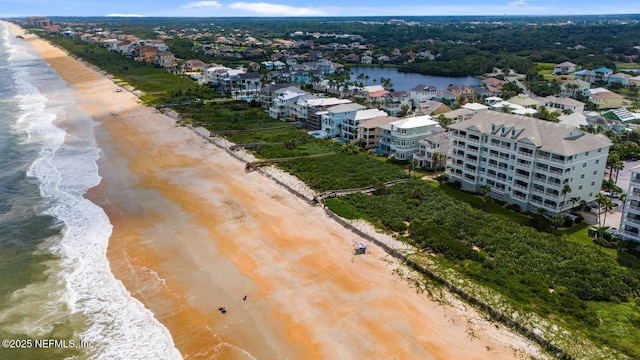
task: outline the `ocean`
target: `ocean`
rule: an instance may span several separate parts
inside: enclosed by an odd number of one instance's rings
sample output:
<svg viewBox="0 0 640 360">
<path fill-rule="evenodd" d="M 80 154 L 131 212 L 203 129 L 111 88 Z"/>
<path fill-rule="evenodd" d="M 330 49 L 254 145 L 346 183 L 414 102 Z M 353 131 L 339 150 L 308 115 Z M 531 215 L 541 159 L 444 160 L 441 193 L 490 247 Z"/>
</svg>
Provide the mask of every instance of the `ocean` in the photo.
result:
<svg viewBox="0 0 640 360">
<path fill-rule="evenodd" d="M 5 23 L 0 22 L 0 338 L 0 359 L 181 359 L 168 331 L 141 302 L 132 297 L 110 271 L 106 253 L 112 227 L 104 210 L 83 197 L 86 191 L 100 182 L 97 163 L 101 153 L 93 132 L 98 123 L 74 105 L 73 92 L 69 85 L 46 64 L 24 39 L 17 38 Z M 82 130 L 72 136 L 56 126 L 53 122 L 72 118 Z"/>
</svg>

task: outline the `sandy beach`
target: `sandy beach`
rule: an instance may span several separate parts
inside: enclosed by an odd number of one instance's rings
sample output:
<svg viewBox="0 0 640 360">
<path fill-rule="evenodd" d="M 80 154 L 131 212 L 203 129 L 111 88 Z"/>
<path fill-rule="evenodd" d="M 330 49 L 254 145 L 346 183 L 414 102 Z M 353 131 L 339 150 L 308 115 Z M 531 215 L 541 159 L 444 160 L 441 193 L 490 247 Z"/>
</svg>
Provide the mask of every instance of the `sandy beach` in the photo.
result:
<svg viewBox="0 0 640 360">
<path fill-rule="evenodd" d="M 322 208 L 312 206 L 259 172 L 246 172 L 243 163 L 188 129 L 176 126 L 173 119 L 139 103 L 137 97 L 129 91 L 115 92 L 117 86 L 105 76 L 69 56 L 61 50 L 37 38 L 28 38 L 41 55 L 75 89 L 77 105 L 98 122 L 94 135 L 102 151 L 99 167 L 102 183 L 85 196 L 105 209 L 113 226 L 107 255 L 112 271 L 134 297 L 140 300 L 170 332 L 180 353 L 187 359 L 503 359 L 542 357 L 537 347 L 506 329 L 486 320 L 472 308 L 459 302 L 443 304 L 417 292 L 393 271 L 400 266 L 382 250 L 372 245 L 366 255 L 354 256 L 352 245 L 361 239 L 328 217 Z M 56 124 L 70 134 L 81 130 L 72 120 Z M 217 311 L 222 305 L 229 309 L 225 315 Z"/>
</svg>

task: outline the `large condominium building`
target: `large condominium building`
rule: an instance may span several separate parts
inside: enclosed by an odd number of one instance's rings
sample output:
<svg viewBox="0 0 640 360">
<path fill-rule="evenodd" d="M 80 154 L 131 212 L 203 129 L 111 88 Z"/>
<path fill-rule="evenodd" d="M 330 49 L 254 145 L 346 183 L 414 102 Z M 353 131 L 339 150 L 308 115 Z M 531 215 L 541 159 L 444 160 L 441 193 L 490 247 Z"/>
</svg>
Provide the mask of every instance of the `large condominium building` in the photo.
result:
<svg viewBox="0 0 640 360">
<path fill-rule="evenodd" d="M 482 186 L 487 186 L 491 189 L 490 196 L 506 202 L 519 205 L 523 211 L 535 211 L 541 207 L 552 213 L 559 213 L 571 209 L 571 198 L 579 198 L 588 202 L 594 201 L 601 187 L 609 148 L 611 143 L 603 134 L 593 135 L 572 127 L 529 117 L 484 110 L 469 120 L 450 125 L 450 149 L 447 173 L 450 182 L 460 182 L 463 189 L 478 192 Z"/>
<path fill-rule="evenodd" d="M 630 240 L 640 244 L 640 166 L 635 167 L 630 169 L 631 174 L 627 196 L 623 209 L 620 226 L 619 225 L 618 236 L 626 240 Z"/>
</svg>

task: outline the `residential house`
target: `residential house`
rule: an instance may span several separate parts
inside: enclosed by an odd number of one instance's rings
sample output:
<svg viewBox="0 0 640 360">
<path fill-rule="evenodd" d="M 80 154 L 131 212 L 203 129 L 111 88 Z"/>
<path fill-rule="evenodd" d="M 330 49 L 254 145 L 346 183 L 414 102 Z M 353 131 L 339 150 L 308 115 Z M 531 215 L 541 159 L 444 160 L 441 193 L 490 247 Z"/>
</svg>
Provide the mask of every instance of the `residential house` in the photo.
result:
<svg viewBox="0 0 640 360">
<path fill-rule="evenodd" d="M 542 102 L 534 99 L 526 95 L 523 94 L 519 94 L 515 96 L 508 99 L 507 102 L 508 102 L 512 104 L 519 105 L 525 109 L 530 108 L 535 108 L 544 103 Z"/>
<path fill-rule="evenodd" d="M 392 116 L 396 116 L 402 113 L 404 107 L 411 111 L 412 105 L 410 96 L 407 91 L 397 91 L 395 92 L 388 92 L 382 95 L 383 100 L 383 104 L 382 109 Z"/>
<path fill-rule="evenodd" d="M 618 228 L 617 236 L 625 240 L 634 242 L 636 245 L 640 245 L 640 166 L 637 166 L 630 169 L 631 174 L 629 184 L 627 189 L 627 196 L 625 202 L 622 207 L 622 212 L 620 224 Z"/>
<path fill-rule="evenodd" d="M 419 140 L 419 145 L 420 145 L 418 153 L 413 155 L 413 160 L 416 164 L 416 168 L 428 168 L 433 169 L 445 167 L 447 158 L 449 139 L 448 135 L 444 128 L 437 126 L 432 131 L 432 133 L 428 135 L 423 139 Z"/>
<path fill-rule="evenodd" d="M 420 103 L 430 100 L 436 97 L 438 89 L 434 86 L 420 84 L 409 90 L 410 99 L 413 103 L 413 107 L 416 108 L 418 107 Z"/>
<path fill-rule="evenodd" d="M 594 82 L 602 82 L 607 83 L 609 76 L 613 75 L 613 70 L 605 67 L 601 67 L 599 68 L 594 70 Z"/>
<path fill-rule="evenodd" d="M 449 120 L 448 123 L 455 123 L 471 119 L 476 113 L 472 110 L 465 108 L 461 107 L 461 108 L 444 113 L 441 114 L 436 118 L 439 119 L 442 117 Z"/>
<path fill-rule="evenodd" d="M 274 91 L 271 105 L 269 108 L 269 114 L 271 118 L 287 121 L 296 121 L 296 103 L 299 98 L 307 94 L 306 92 L 296 87 L 291 86 Z"/>
<path fill-rule="evenodd" d="M 301 91 L 300 88 L 291 84 L 270 84 L 263 86 L 260 90 L 260 100 L 261 106 L 263 110 L 267 111 L 272 104 L 273 99 L 279 95 L 276 92 L 276 91 L 288 88 L 290 88 Z"/>
<path fill-rule="evenodd" d="M 501 96 L 503 87 L 506 82 L 505 80 L 501 80 L 496 78 L 487 78 L 482 80 L 482 82 L 487 88 L 490 91 L 491 95 L 489 96 Z"/>
<path fill-rule="evenodd" d="M 387 117 L 388 115 L 386 112 L 378 109 L 362 109 L 347 115 L 343 118 L 342 123 L 340 127 L 340 133 L 339 137 L 345 142 L 355 143 L 358 136 L 358 126 L 363 122 L 367 120 L 379 117 Z"/>
<path fill-rule="evenodd" d="M 157 49 L 151 46 L 136 46 L 132 54 L 134 58 L 134 60 L 140 62 L 144 62 L 150 64 L 154 63 L 157 51 Z"/>
<path fill-rule="evenodd" d="M 547 96 L 544 100 L 544 104 L 549 110 L 556 109 L 560 111 L 567 110 L 574 112 L 583 113 L 585 104 L 577 100 L 570 98 L 563 97 Z"/>
<path fill-rule="evenodd" d="M 480 100 L 487 97 L 491 97 L 494 93 L 486 87 L 485 87 L 481 85 L 471 85 L 470 87 L 474 92 L 476 95 L 476 99 Z"/>
<path fill-rule="evenodd" d="M 206 65 L 203 61 L 196 59 L 192 59 L 190 60 L 186 60 L 183 65 L 183 71 L 186 72 L 202 72 L 204 69 Z"/>
<path fill-rule="evenodd" d="M 341 133 L 341 127 L 344 121 L 349 118 L 353 119 L 357 111 L 365 109 L 365 107 L 359 104 L 353 103 L 346 103 L 327 108 L 327 110 L 320 113 L 322 121 L 322 132 L 326 133 L 327 138 L 339 137 Z"/>
<path fill-rule="evenodd" d="M 388 124 L 399 119 L 393 116 L 384 116 L 382 117 L 378 117 L 366 120 L 359 124 L 357 132 L 358 136 L 358 142 L 362 141 L 365 150 L 370 150 L 378 148 L 379 139 L 379 135 L 383 125 Z M 383 153 L 378 155 L 384 155 Z"/>
<path fill-rule="evenodd" d="M 467 85 L 463 84 L 453 84 L 446 89 L 454 96 L 456 101 L 461 102 L 465 102 L 476 101 L 477 95 L 471 87 Z"/>
<path fill-rule="evenodd" d="M 633 84 L 634 85 L 638 87 L 640 87 L 640 75 L 629 78 L 628 81 L 629 85 Z"/>
<path fill-rule="evenodd" d="M 423 115 L 430 115 L 437 118 L 437 115 L 448 112 L 452 110 L 450 107 L 439 101 L 433 100 L 428 100 L 419 103 L 417 108 L 416 106 L 415 111 L 416 116 Z"/>
<path fill-rule="evenodd" d="M 577 65 L 571 62 L 567 61 L 561 63 L 554 66 L 553 74 L 556 75 L 567 75 L 567 74 L 575 72 L 577 69 Z"/>
<path fill-rule="evenodd" d="M 321 113 L 331 107 L 338 105 L 351 103 L 351 101 L 347 99 L 342 99 L 334 97 L 314 97 L 316 98 L 299 99 L 296 105 L 297 107 L 298 119 L 303 125 L 305 127 L 311 130 L 320 130 L 322 122 Z"/>
<path fill-rule="evenodd" d="M 630 81 L 629 81 L 633 76 L 628 74 L 622 73 L 617 73 L 609 76 L 607 80 L 607 84 L 610 85 L 616 82 L 625 87 L 629 85 Z"/>
<path fill-rule="evenodd" d="M 583 69 L 575 72 L 573 74 L 575 80 L 579 80 L 587 82 L 591 84 L 595 82 L 595 73 L 592 71 L 587 69 Z"/>
<path fill-rule="evenodd" d="M 617 108 L 622 107 L 624 97 L 614 92 L 608 91 L 603 91 L 601 92 L 594 93 L 588 96 L 589 101 L 596 105 L 596 109 L 606 109 Z"/>
<path fill-rule="evenodd" d="M 262 81 L 260 73 L 251 72 L 253 73 L 245 73 L 243 72 L 236 75 L 234 95 L 235 98 L 239 98 L 242 100 L 252 100 L 257 97 L 260 90 L 262 86 Z"/>
<path fill-rule="evenodd" d="M 488 106 L 483 104 L 471 102 L 470 102 L 463 105 L 462 104 L 462 108 L 470 110 L 476 113 L 480 111 L 486 110 L 490 107 Z"/>
<path fill-rule="evenodd" d="M 154 63 L 155 64 L 166 69 L 169 69 L 173 67 L 176 59 L 173 53 L 169 51 L 165 51 L 163 52 L 158 52 L 155 54 Z"/>
<path fill-rule="evenodd" d="M 561 88 L 560 95 L 564 97 L 574 97 L 578 94 L 582 94 L 583 93 L 590 88 L 591 84 L 588 82 L 578 79 L 574 79 L 568 81 L 561 84 Z"/>
<path fill-rule="evenodd" d="M 363 55 L 360 60 L 361 64 L 372 64 L 373 57 L 372 59 L 372 57 L 368 55 Z"/>
<path fill-rule="evenodd" d="M 568 115 L 562 115 L 558 116 L 558 122 L 561 124 L 571 126 L 576 128 L 580 128 L 584 126 L 589 126 L 586 116 L 580 112 L 574 112 Z"/>
<path fill-rule="evenodd" d="M 602 134 L 593 135 L 570 126 L 523 116 L 490 111 L 486 111 L 478 114 L 470 120 L 450 125 L 450 160 L 447 166 L 447 175 L 450 182 L 459 182 L 464 190 L 479 192 L 482 186 L 489 186 L 490 196 L 501 201 L 519 205 L 522 211 L 536 212 L 540 207 L 552 214 L 558 214 L 571 209 L 572 205 L 567 201 L 568 189 L 571 189 L 571 197 L 577 197 L 588 202 L 595 200 L 600 189 L 605 170 L 608 153 L 611 142 Z"/>
<path fill-rule="evenodd" d="M 414 154 L 418 153 L 420 146 L 419 140 L 426 138 L 439 124 L 428 115 L 400 119 L 381 126 L 379 136 L 378 153 L 399 160 L 412 162 Z"/>
</svg>

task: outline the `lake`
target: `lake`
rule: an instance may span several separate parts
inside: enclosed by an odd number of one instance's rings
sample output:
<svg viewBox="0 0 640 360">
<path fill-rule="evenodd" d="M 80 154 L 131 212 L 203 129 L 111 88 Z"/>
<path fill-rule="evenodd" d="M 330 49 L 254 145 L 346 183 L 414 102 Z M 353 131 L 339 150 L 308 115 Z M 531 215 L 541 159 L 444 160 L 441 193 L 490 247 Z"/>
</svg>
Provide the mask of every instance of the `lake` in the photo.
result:
<svg viewBox="0 0 640 360">
<path fill-rule="evenodd" d="M 351 72 L 351 81 L 358 81 L 357 76 L 361 73 L 370 77 L 367 81 L 363 80 L 363 85 L 380 85 L 380 77 L 391 78 L 392 88 L 396 91 L 408 91 L 418 85 L 421 84 L 434 86 L 439 89 L 446 89 L 449 85 L 454 84 L 476 85 L 481 84 L 480 80 L 471 76 L 467 77 L 445 77 L 425 75 L 414 73 L 400 73 L 396 67 L 353 67 L 348 68 Z"/>
</svg>

